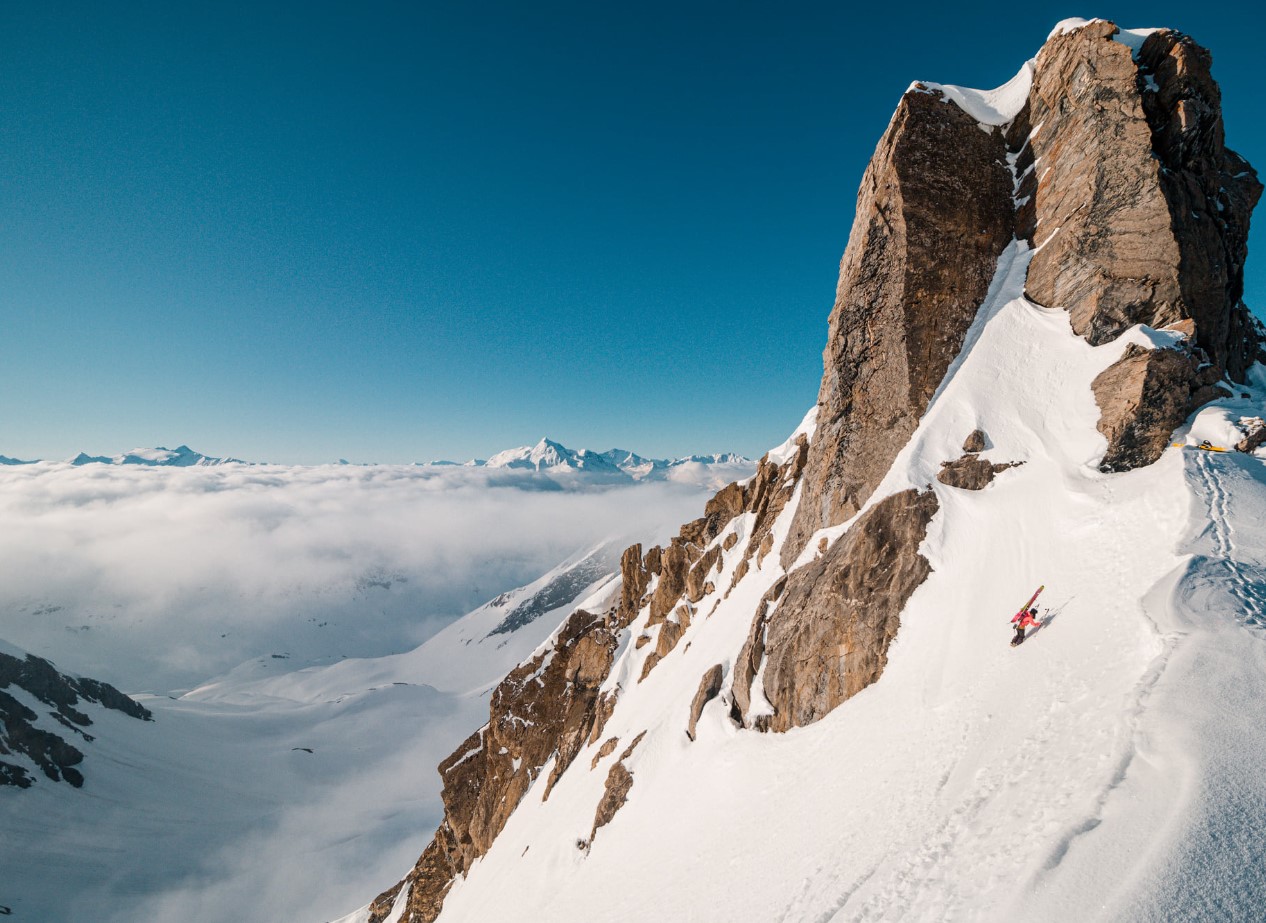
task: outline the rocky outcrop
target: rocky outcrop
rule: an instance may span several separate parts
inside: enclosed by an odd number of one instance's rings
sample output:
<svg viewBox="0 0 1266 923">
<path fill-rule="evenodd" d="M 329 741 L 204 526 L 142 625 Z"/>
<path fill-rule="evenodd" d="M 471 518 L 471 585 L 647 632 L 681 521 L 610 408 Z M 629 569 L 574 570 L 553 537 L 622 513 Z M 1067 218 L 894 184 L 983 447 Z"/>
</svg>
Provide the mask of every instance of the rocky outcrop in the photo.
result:
<svg viewBox="0 0 1266 923">
<path fill-rule="evenodd" d="M 906 93 L 863 178 L 854 223 L 842 264 L 824 358 L 824 375 L 818 399 L 818 424 L 806 468 L 799 507 L 782 558 L 790 567 L 816 529 L 844 522 L 861 508 L 908 440 L 954 358 L 994 276 L 999 255 L 1012 237 L 1014 224 L 1013 189 L 1002 133 L 986 130 L 956 105 L 946 103 L 940 93 L 916 87 Z"/>
<path fill-rule="evenodd" d="M 985 451 L 988 447 L 988 442 L 986 434 L 981 429 L 975 429 L 965 440 L 963 446 L 964 453 L 973 454 L 979 453 Z"/>
<path fill-rule="evenodd" d="M 992 463 L 974 453 L 968 453 L 956 460 L 943 462 L 941 471 L 937 475 L 937 481 L 952 487 L 969 490 L 981 490 L 989 485 L 997 474 L 1019 464 L 1014 462 L 1006 463 Z"/>
<path fill-rule="evenodd" d="M 1242 300 L 1249 216 L 1263 189 L 1250 165 L 1225 147 L 1218 89 L 1210 74 L 1211 55 L 1188 37 L 1165 29 L 1146 38 L 1135 60 L 1128 46 L 1112 39 L 1118 30 L 1111 22 L 1097 21 L 1051 38 L 1037 57 L 1029 103 L 1009 131 L 1009 142 L 1020 151 L 1017 167 L 1023 172 L 1020 232 L 1040 246 L 1029 267 L 1026 292 L 1038 303 L 1068 308 L 1074 331 L 1096 345 L 1108 342 L 1137 322 L 1158 328 L 1191 319 L 1195 346 L 1206 354 L 1220 378 L 1223 371 L 1238 381 L 1261 353 L 1261 337 Z M 1104 460 L 1109 470 L 1122 470 L 1128 458 L 1155 460 L 1149 446 L 1155 438 L 1131 439 L 1134 446 Z M 1174 381 L 1182 397 L 1166 398 L 1151 411 L 1152 425 L 1208 383 Z M 1175 357 L 1156 357 L 1157 376 L 1177 372 Z M 1113 376 L 1138 378 L 1137 355 Z M 1111 419 L 1100 428 L 1123 429 Z M 1146 391 L 1147 398 L 1161 397 L 1154 387 Z"/>
<path fill-rule="evenodd" d="M 440 766 L 445 816 L 435 837 L 405 881 L 379 896 L 371 906 L 370 920 L 377 923 L 389 913 L 400 887 L 411 883 L 406 919 L 435 920 L 452 879 L 467 872 L 476 859 L 485 853 L 525 794 L 551 760 L 554 765 L 545 789 L 545 795 L 589 739 L 601 733 L 601 685 L 610 671 L 622 621 L 618 608 L 604 617 L 578 609 L 558 632 L 552 645 L 511 672 L 492 694 L 489 723 L 462 743 Z"/>
<path fill-rule="evenodd" d="M 95 739 L 83 729 L 93 723 L 82 707 L 82 703 L 92 703 L 143 720 L 153 720 L 148 710 L 110 685 L 93 679 L 62 674 L 48 661 L 30 654 L 20 658 L 0 651 L 0 784 L 28 788 L 34 781 L 25 766 L 2 757 L 22 755 L 28 759 L 49 779 L 80 787 L 84 784 L 83 774 L 77 767 L 84 759 L 83 752 L 57 733 L 37 727 L 40 715 L 12 694 L 12 690 L 21 689 L 47 708 L 47 716 L 85 743 Z"/>
<path fill-rule="evenodd" d="M 1108 441 L 1108 447 L 1100 463 L 1100 471 L 1111 472 L 1129 470 L 1154 463 L 1169 444 L 1171 435 L 1194 409 L 1216 396 L 1228 394 L 1213 385 L 1220 376 L 1216 367 L 1200 363 L 1189 349 L 1150 349 L 1131 343 L 1118 361 L 1096 377 L 1091 387 L 1101 411 L 1098 428 Z"/>
<path fill-rule="evenodd" d="M 614 736 L 605 740 L 591 761 L 591 769 L 596 769 L 598 763 L 615 750 L 619 742 L 619 738 Z"/>
<path fill-rule="evenodd" d="M 1138 69 L 1127 46 L 1111 39 L 1118 29 L 1110 22 L 1099 21 L 1052 37 L 1037 56 L 1027 110 L 1013 125 L 1013 144 L 1029 143 L 1017 165 L 1028 172 L 1019 194 L 1028 198 L 1033 222 L 1043 233 L 1023 228 L 1042 245 L 1031 261 L 1026 285 L 1029 297 L 1042 304 L 1068 308 L 1074 331 L 1096 345 L 1109 341 L 1136 322 L 1161 327 L 1184 317 L 1178 278 L 1180 252 L 1170 228 L 1171 215 L 1160 184 L 1160 166 L 1152 153 L 1152 133 L 1143 111 Z"/>
<path fill-rule="evenodd" d="M 885 665 L 888 647 L 899 626 L 901 612 L 912 593 L 930 574 L 930 564 L 918 551 L 939 505 L 933 492 L 909 490 L 890 496 L 869 509 L 822 557 L 790 574 L 774 606 L 764 603 L 737 663 L 734 695 L 740 714 L 751 714 L 755 692 L 751 688 L 753 676 L 761 676 L 760 690 L 768 709 L 757 698 L 753 726 L 776 732 L 812 723 L 879 678 Z M 740 665 L 748 688 L 740 688 Z"/>
<path fill-rule="evenodd" d="M 1144 109 L 1152 135 L 1152 148 L 1161 165 L 1160 181 L 1169 209 L 1181 259 L 1178 280 L 1185 314 L 1195 321 L 1197 346 L 1235 381 L 1243 381 L 1250 365 L 1262 358 L 1260 329 L 1243 302 L 1243 274 L 1251 213 L 1263 191 L 1253 167 L 1226 146 L 1219 87 L 1211 75 L 1212 55 L 1186 35 L 1165 29 L 1150 36 L 1138 53 Z"/>
<path fill-rule="evenodd" d="M 645 735 L 644 730 L 633 740 L 610 769 L 605 784 L 604 793 L 596 809 L 594 822 L 589 839 L 585 844 L 586 848 L 591 847 L 599 828 L 609 823 L 614 817 L 617 811 L 626 803 L 628 794 L 633 784 L 633 776 L 625 764 Z"/>
<path fill-rule="evenodd" d="M 1236 443 L 1235 447 L 1237 451 L 1251 454 L 1264 444 L 1266 444 L 1266 421 L 1260 417 L 1242 418 L 1235 425 L 1245 436 Z"/>
<path fill-rule="evenodd" d="M 691 704 L 689 717 L 686 732 L 687 736 L 691 741 L 695 740 L 695 733 L 698 720 L 705 705 L 719 694 L 724 674 L 722 664 L 716 664 L 704 673 L 700 680 L 700 684 Z"/>
</svg>

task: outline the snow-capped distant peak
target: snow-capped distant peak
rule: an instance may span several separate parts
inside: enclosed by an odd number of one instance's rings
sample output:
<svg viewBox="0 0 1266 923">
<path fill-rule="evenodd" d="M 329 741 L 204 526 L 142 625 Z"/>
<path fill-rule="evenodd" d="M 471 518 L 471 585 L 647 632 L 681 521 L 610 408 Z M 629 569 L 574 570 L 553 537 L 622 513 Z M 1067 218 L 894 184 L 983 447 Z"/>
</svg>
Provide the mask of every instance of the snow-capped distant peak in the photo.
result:
<svg viewBox="0 0 1266 923">
<path fill-rule="evenodd" d="M 549 438 L 543 438 L 534 446 L 525 446 L 504 451 L 490 457 L 485 465 L 489 468 L 528 469 L 544 472 L 583 471 L 590 475 L 599 474 L 620 479 L 628 478 L 636 481 L 657 480 L 697 480 L 703 476 L 710 484 L 726 473 L 715 486 L 721 486 L 734 476 L 746 476 L 755 465 L 751 460 L 733 453 L 695 454 L 671 460 L 649 458 L 625 449 L 612 449 L 602 452 L 586 449 L 573 450 Z M 725 469 L 716 473 L 718 477 L 711 477 L 714 469 Z"/>
<path fill-rule="evenodd" d="M 490 457 L 484 465 L 489 468 L 531 468 L 536 470 L 566 468 L 593 467 L 595 455 L 585 450 L 574 451 L 547 438 L 542 438 L 536 445 L 520 447 L 503 451 Z"/>
<path fill-rule="evenodd" d="M 90 464 L 135 465 L 154 467 L 185 467 L 218 465 L 231 463 L 248 464 L 239 459 L 205 456 L 183 444 L 172 450 L 163 446 L 149 448 L 143 447 L 134 449 L 116 456 L 91 456 L 82 452 L 69 460 L 69 464 L 79 466 Z"/>
<path fill-rule="evenodd" d="M 690 455 L 668 462 L 672 467 L 686 464 L 719 465 L 752 465 L 752 460 L 744 456 L 734 453 L 715 453 L 706 455 Z"/>
</svg>

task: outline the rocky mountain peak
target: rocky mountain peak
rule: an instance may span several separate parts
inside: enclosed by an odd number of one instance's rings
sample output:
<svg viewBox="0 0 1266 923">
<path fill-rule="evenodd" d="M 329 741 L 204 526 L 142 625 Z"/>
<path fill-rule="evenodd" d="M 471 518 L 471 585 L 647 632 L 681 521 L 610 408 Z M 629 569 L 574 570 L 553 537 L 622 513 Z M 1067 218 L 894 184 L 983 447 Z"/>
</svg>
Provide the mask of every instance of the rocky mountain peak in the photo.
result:
<svg viewBox="0 0 1266 923">
<path fill-rule="evenodd" d="M 1067 308 L 1074 331 L 1095 346 L 1109 342 L 1136 323 L 1158 328 L 1192 321 L 1183 380 L 1161 375 L 1181 395 L 1166 413 L 1150 415 L 1141 425 L 1162 436 L 1140 436 L 1120 405 L 1100 429 L 1150 447 L 1141 455 L 1112 445 L 1108 462 L 1115 470 L 1156 460 L 1167 436 L 1192 409 L 1216 395 L 1211 385 L 1225 374 L 1239 381 L 1261 354 L 1262 333 L 1242 302 L 1249 216 L 1263 189 L 1250 165 L 1224 145 L 1219 91 L 1210 73 L 1211 55 L 1189 37 L 1170 30 L 1121 30 L 1111 21 L 1061 22 L 1037 55 L 999 92 L 969 96 L 962 89 L 917 83 L 907 91 L 866 172 L 831 314 L 818 411 L 819 429 L 810 452 L 802 498 L 782 560 L 791 567 L 817 529 L 843 522 L 861 509 L 918 423 L 964 340 L 1005 245 L 1014 235 L 1036 249 L 1028 269 L 1027 295 L 1038 304 Z M 1135 383 L 1148 376 L 1147 363 L 1133 362 Z"/>
<path fill-rule="evenodd" d="M 1127 31 L 1099 20 L 1062 23 L 1013 81 L 991 93 L 917 82 L 905 93 L 864 174 L 830 317 L 819 400 L 790 441 L 761 460 L 752 479 L 726 487 L 664 547 L 630 547 L 621 558 L 621 588 L 605 613 L 574 612 L 548 644 L 497 687 L 487 723 L 442 764 L 446 818 L 414 870 L 355 919 L 435 920 L 452 883 L 484 855 L 530 789 L 545 800 L 582 751 L 593 750 L 578 772 L 590 771 L 619 750 L 580 850 L 589 850 L 637 787 L 638 732 L 625 742 L 607 730 L 629 690 L 654 682 L 734 593 L 750 607 L 743 641 L 695 678 L 679 709 L 684 737 L 694 742 L 701 712 L 720 696 L 734 728 L 778 732 L 814 723 L 881 677 L 907 602 L 934 569 L 922 550 L 946 491 L 989 490 L 1025 460 L 998 456 L 991 436 L 967 419 L 928 471 L 885 480 L 981 332 L 983 306 L 1019 265 L 1015 293 L 1029 314 L 1064 308 L 1073 333 L 1096 347 L 1132 331 L 1128 347 L 1092 384 L 1108 449 L 1095 463 L 1109 472 L 1154 462 L 1185 415 L 1216 396 L 1223 377 L 1239 381 L 1261 353 L 1262 335 L 1241 301 L 1248 218 L 1262 191 L 1252 167 L 1224 146 L 1218 90 L 1209 72 L 1210 55 L 1188 37 L 1168 30 Z"/>
</svg>

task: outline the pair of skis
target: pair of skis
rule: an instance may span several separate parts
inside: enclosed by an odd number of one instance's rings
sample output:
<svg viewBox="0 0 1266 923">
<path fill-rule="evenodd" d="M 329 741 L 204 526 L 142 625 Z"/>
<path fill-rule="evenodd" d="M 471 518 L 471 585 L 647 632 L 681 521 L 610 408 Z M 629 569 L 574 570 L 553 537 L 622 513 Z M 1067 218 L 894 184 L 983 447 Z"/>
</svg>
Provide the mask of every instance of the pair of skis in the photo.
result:
<svg viewBox="0 0 1266 923">
<path fill-rule="evenodd" d="M 1018 611 L 1017 615 L 1022 615 L 1030 610 L 1038 597 L 1045 588 L 1042 584 Z M 1013 648 L 1023 642 L 1024 637 L 1016 637 L 1010 643 Z"/>
</svg>

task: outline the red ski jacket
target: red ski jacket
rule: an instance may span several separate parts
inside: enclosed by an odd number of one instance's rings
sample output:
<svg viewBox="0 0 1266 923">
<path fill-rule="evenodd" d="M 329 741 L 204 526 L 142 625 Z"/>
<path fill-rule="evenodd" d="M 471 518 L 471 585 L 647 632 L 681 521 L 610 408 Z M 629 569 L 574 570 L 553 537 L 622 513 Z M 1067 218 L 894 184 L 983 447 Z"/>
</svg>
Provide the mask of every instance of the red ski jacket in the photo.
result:
<svg viewBox="0 0 1266 923">
<path fill-rule="evenodd" d="M 1019 628 L 1028 628 L 1042 624 L 1036 619 L 1026 610 L 1022 610 L 1012 618 L 1011 622 Z"/>
</svg>

